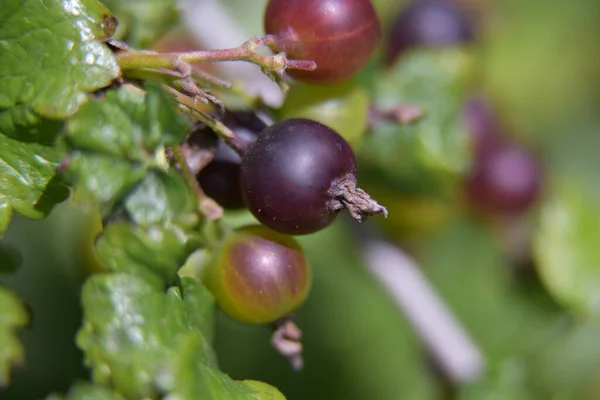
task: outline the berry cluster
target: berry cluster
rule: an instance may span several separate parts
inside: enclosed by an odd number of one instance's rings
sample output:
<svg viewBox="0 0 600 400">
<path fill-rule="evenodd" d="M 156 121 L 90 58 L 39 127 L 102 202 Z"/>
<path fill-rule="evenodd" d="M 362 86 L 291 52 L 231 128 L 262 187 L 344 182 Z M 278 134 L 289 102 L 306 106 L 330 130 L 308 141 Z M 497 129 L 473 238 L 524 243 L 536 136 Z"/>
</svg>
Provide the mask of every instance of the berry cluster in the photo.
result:
<svg viewBox="0 0 600 400">
<path fill-rule="evenodd" d="M 205 124 L 188 136 L 187 149 L 201 149 L 197 168 L 192 167 L 202 191 L 226 209 L 247 208 L 262 225 L 241 228 L 229 234 L 214 253 L 212 262 L 204 278 L 205 283 L 214 295 L 220 307 L 233 318 L 249 323 L 277 323 L 287 320 L 306 298 L 310 285 L 310 270 L 301 249 L 290 235 L 312 234 L 331 224 L 342 210 L 346 209 L 360 223 L 369 215 L 387 215 L 387 211 L 356 185 L 356 162 L 353 150 L 342 136 L 324 124 L 305 118 L 288 118 L 269 124 L 252 112 L 228 110 L 220 121 L 235 135 L 235 150 Z M 270 0 L 265 15 L 266 42 L 275 50 L 297 59 L 317 61 L 317 68 L 312 71 L 291 71 L 290 75 L 300 81 L 322 84 L 328 84 L 349 78 L 365 65 L 377 46 L 380 34 L 379 21 L 369 0 Z M 299 354 L 288 354 L 293 365 L 299 365 L 293 359 Z M 211 162 L 206 163 L 206 152 Z"/>
</svg>

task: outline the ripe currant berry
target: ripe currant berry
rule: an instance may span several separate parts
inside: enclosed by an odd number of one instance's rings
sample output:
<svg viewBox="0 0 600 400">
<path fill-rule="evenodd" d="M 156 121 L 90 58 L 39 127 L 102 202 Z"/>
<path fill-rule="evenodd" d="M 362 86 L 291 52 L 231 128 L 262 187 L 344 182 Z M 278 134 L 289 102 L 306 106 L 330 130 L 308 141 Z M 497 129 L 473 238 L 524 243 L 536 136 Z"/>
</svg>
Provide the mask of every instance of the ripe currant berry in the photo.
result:
<svg viewBox="0 0 600 400">
<path fill-rule="evenodd" d="M 257 219 L 265 225 L 280 232 L 297 235 L 315 232 L 330 224 L 341 209 L 347 208 L 353 217 L 360 222 L 368 215 L 379 214 L 387 215 L 387 210 L 378 204 L 360 189 L 356 188 L 356 164 L 354 154 L 347 142 L 336 132 L 324 125 L 312 120 L 299 118 L 283 120 L 267 128 L 250 147 L 243 159 L 241 181 L 242 192 L 247 206 Z"/>
<path fill-rule="evenodd" d="M 506 214 L 523 212 L 535 202 L 539 196 L 541 179 L 541 168 L 534 156 L 526 149 L 515 144 L 499 143 L 495 146 L 489 146 L 480 149 L 476 155 L 471 175 L 467 178 L 466 187 L 467 197 L 474 208 L 493 214 Z"/>
<path fill-rule="evenodd" d="M 289 74 L 299 80 L 318 83 L 329 83 L 342 80 L 353 75 L 364 66 L 374 51 L 380 39 L 380 23 L 373 7 L 369 0 L 270 0 L 265 13 L 265 30 L 274 40 L 272 47 L 277 51 L 286 52 L 291 58 L 316 61 L 317 69 L 313 71 L 290 70 Z"/>
<path fill-rule="evenodd" d="M 192 135 L 188 141 L 193 144 L 197 140 L 212 141 L 216 147 L 213 159 L 210 163 L 200 170 L 196 177 L 200 185 L 206 194 L 226 209 L 239 209 L 244 207 L 243 197 L 240 188 L 240 171 L 241 157 L 209 128 L 205 127 Z M 267 125 L 252 112 L 226 112 L 222 122 L 231 129 L 243 147 L 249 146 Z"/>
<path fill-rule="evenodd" d="M 263 226 L 258 225 L 242 228 L 232 232 L 217 250 L 204 278 L 204 282 L 215 298 L 220 308 L 233 318 L 243 322 L 262 324 L 271 323 L 290 315 L 303 303 L 309 292 L 311 276 L 309 267 L 301 249 L 293 238 L 274 231 Z"/>
<path fill-rule="evenodd" d="M 523 212 L 536 201 L 539 195 L 542 178 L 542 171 L 537 159 L 528 149 L 511 141 L 506 136 L 501 121 L 492 106 L 486 98 L 479 95 L 471 95 L 464 104 L 463 111 L 464 123 L 471 140 L 474 155 L 472 168 L 465 182 L 465 191 L 467 199 L 473 208 L 487 214 L 507 214 Z"/>
<path fill-rule="evenodd" d="M 474 35 L 470 23 L 459 11 L 454 5 L 438 0 L 422 0 L 414 2 L 400 12 L 392 24 L 386 47 L 386 61 L 391 64 L 401 54 L 409 48 L 418 47 L 443 47 L 471 41 Z"/>
</svg>

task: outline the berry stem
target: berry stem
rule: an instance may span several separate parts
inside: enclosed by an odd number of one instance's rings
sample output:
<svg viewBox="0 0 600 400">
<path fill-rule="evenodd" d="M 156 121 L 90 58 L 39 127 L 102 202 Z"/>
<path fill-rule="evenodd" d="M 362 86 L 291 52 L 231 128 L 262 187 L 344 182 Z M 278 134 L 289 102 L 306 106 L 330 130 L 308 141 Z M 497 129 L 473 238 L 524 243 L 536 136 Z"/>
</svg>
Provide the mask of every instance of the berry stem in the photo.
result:
<svg viewBox="0 0 600 400">
<path fill-rule="evenodd" d="M 368 216 L 379 214 L 387 218 L 388 212 L 386 208 L 380 205 L 374 200 L 363 190 L 356 187 L 356 177 L 352 174 L 346 174 L 346 175 L 333 181 L 328 193 L 332 199 L 327 203 L 328 207 L 331 212 L 336 212 L 345 208 L 355 220 L 361 223 L 365 221 Z"/>
<path fill-rule="evenodd" d="M 384 121 L 388 121 L 402 125 L 407 125 L 417 121 L 424 116 L 424 111 L 419 107 L 412 105 L 399 105 L 389 109 L 382 109 L 372 103 L 369 108 L 368 117 L 368 123 L 369 127 L 373 127 Z"/>
<path fill-rule="evenodd" d="M 217 120 L 206 114 L 204 110 L 200 107 L 196 101 L 190 97 L 166 85 L 165 89 L 174 95 L 177 101 L 181 104 L 194 111 L 194 114 L 197 119 L 205 124 L 221 137 L 222 137 L 224 141 L 242 157 L 245 153 L 245 147 L 235 135 L 232 130 L 220 121 Z"/>
<path fill-rule="evenodd" d="M 159 68 L 176 69 L 185 74 L 189 74 L 193 70 L 189 64 L 205 62 L 240 61 L 250 62 L 260 66 L 263 71 L 273 79 L 279 83 L 279 78 L 285 69 L 313 70 L 317 67 L 315 61 L 299 60 L 288 60 L 284 52 L 274 55 L 263 55 L 256 52 L 257 47 L 272 44 L 273 40 L 270 36 L 251 39 L 245 42 L 240 46 L 235 48 L 197 51 L 169 53 L 160 53 L 149 51 L 126 50 L 117 53 L 117 58 L 120 66 L 123 71 L 135 69 L 150 68 Z"/>
<path fill-rule="evenodd" d="M 181 172 L 186 182 L 195 192 L 199 200 L 200 211 L 210 220 L 215 220 L 220 218 L 223 213 L 222 209 L 216 202 L 206 195 L 198 183 L 194 175 L 191 171 L 180 146 L 176 145 L 169 148 L 169 152 L 173 159 L 176 163 L 178 168 Z"/>
</svg>

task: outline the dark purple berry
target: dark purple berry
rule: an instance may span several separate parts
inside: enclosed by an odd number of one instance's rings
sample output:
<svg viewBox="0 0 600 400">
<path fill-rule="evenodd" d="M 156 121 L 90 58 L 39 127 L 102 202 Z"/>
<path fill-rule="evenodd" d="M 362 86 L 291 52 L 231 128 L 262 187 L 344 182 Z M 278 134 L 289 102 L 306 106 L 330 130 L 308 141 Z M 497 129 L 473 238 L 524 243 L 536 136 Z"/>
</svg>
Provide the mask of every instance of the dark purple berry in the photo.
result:
<svg viewBox="0 0 600 400">
<path fill-rule="evenodd" d="M 241 186 L 246 205 L 259 221 L 270 228 L 285 233 L 298 235 L 315 232 L 330 224 L 341 209 L 347 208 L 353 217 L 360 221 L 368 214 L 387 214 L 386 210 L 375 202 L 363 191 L 356 188 L 356 164 L 354 154 L 347 142 L 337 133 L 323 124 L 307 119 L 287 119 L 267 128 L 249 149 L 242 162 Z"/>
<path fill-rule="evenodd" d="M 227 209 L 239 209 L 245 207 L 240 187 L 240 171 L 241 157 L 209 128 L 205 128 L 194 135 L 210 136 L 207 140 L 214 140 L 216 144 L 216 150 L 213 160 L 197 174 L 197 179 L 205 193 L 223 207 Z M 248 147 L 258 136 L 261 131 L 266 128 L 266 124 L 252 112 L 227 112 L 222 122 L 232 130 L 243 147 Z M 198 136 L 192 136 L 191 140 L 198 140 Z"/>
<path fill-rule="evenodd" d="M 497 146 L 488 146 L 476 155 L 471 175 L 467 178 L 466 191 L 469 201 L 475 209 L 492 214 L 513 214 L 523 212 L 535 202 L 539 196 L 541 181 L 541 169 L 537 160 L 531 152 L 524 148 L 512 143 L 506 144 L 502 143 Z"/>
<path fill-rule="evenodd" d="M 453 5 L 437 0 L 415 1 L 400 12 L 392 24 L 386 47 L 386 59 L 389 64 L 393 63 L 397 57 L 410 48 L 421 47 L 443 47 L 471 41 L 474 35 L 469 21 Z"/>
</svg>

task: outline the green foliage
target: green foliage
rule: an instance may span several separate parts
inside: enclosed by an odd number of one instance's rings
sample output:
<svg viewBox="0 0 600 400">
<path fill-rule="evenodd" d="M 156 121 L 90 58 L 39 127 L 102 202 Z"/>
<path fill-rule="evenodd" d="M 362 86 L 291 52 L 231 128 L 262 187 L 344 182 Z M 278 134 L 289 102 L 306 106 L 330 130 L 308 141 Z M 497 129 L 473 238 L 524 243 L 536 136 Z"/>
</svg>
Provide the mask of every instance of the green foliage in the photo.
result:
<svg viewBox="0 0 600 400">
<path fill-rule="evenodd" d="M 10 108 L 20 104 L 25 104 L 41 115 L 52 118 L 63 118 L 73 115 L 87 98 L 86 94 L 106 86 L 117 77 L 119 71 L 117 63 L 109 49 L 99 41 L 109 39 L 116 26 L 116 22 L 107 9 L 98 0 L 85 0 L 70 2 L 61 2 L 50 0 L 31 1 L 7 0 L 2 3 L 3 12 L 0 22 L 0 42 L 4 42 L 2 63 L 0 63 L 0 109 Z"/>
<path fill-rule="evenodd" d="M 176 1 L 172 0 L 135 0 L 131 1 L 111 0 L 103 1 L 111 10 L 119 21 L 119 28 L 116 33 L 116 36 L 127 41 L 128 44 L 136 48 L 143 48 L 151 46 L 161 35 L 178 22 L 179 14 Z"/>
<path fill-rule="evenodd" d="M 0 237 L 6 232 L 14 212 L 32 220 L 44 217 L 73 190 L 72 201 L 100 206 L 100 216 L 69 219 L 59 212 L 45 224 L 24 225 L 22 219 L 13 221 L 28 252 L 8 241 L 0 241 L 0 272 L 22 272 L 18 266 L 36 264 L 23 279 L 1 278 L 15 293 L 26 287 L 43 301 L 49 286 L 74 292 L 57 303 L 61 316 L 30 313 L 9 288 L 0 285 L 0 389 L 11 383 L 32 385 L 15 370 L 31 358 L 17 336 L 32 318 L 32 331 L 47 348 L 59 342 L 53 336 L 68 331 L 68 320 L 81 325 L 76 340 L 92 376 L 62 376 L 61 386 L 75 379 L 66 394 L 49 395 L 48 400 L 203 399 L 285 400 L 280 390 L 260 381 L 230 379 L 247 376 L 279 384 L 290 398 L 435 399 L 446 390 L 414 331 L 364 270 L 356 242 L 340 220 L 327 231 L 300 239 L 315 272 L 313 292 L 296 317 L 304 329 L 305 372 L 293 375 L 269 346 L 269 331 L 238 326 L 216 315 L 213 296 L 195 277 L 228 227 L 255 222 L 249 213 L 231 213 L 216 224 L 204 219 L 196 191 L 167 158 L 168 147 L 181 144 L 190 125 L 171 95 L 155 84 L 131 82 L 105 41 L 115 35 L 136 48 L 148 47 L 178 21 L 175 0 L 106 0 L 106 7 L 97 0 L 3 0 L 0 21 Z M 424 49 L 407 51 L 394 66 L 385 69 L 376 56 L 357 78 L 331 87 L 293 83 L 278 117 L 310 117 L 331 126 L 349 140 L 359 155 L 360 185 L 388 208 L 402 230 L 426 229 L 431 236 L 407 242 L 429 280 L 483 353 L 488 368 L 472 383 L 453 382 L 449 398 L 480 399 L 597 398 L 600 363 L 598 311 L 600 279 L 597 149 L 599 58 L 590 56 L 598 46 L 597 2 L 577 3 L 503 0 L 502 11 L 511 28 L 482 38 L 483 49 Z M 525 261 L 504 249 L 505 220 L 483 221 L 464 215 L 457 203 L 461 181 L 470 166 L 471 156 L 461 112 L 476 54 L 479 58 L 478 82 L 497 100 L 501 114 L 515 134 L 539 149 L 550 177 L 540 208 L 520 219 L 534 226 L 533 241 L 523 240 Z M 262 34 L 260 16 L 266 1 L 228 0 L 217 3 L 249 36 Z M 370 105 L 386 110 L 405 105 L 422 109 L 424 117 L 406 125 L 377 120 L 366 134 Z M 391 12 L 403 4 L 374 0 L 384 28 L 390 26 Z M 54 264 L 64 273 L 63 281 L 48 279 Z M 97 256 L 104 264 L 94 269 L 82 264 Z M 82 315 L 77 314 L 75 297 L 81 290 Z M 47 365 L 41 367 L 44 380 L 53 380 Z M 212 341 L 216 344 L 222 366 L 218 367 Z M 65 201 L 63 213 L 77 214 Z M 399 240 L 399 229 L 387 230 Z M 57 330 L 35 330 L 52 324 Z M 239 96 L 237 85 L 230 97 Z M 43 362 L 57 363 L 53 356 Z"/>
<path fill-rule="evenodd" d="M 64 154 L 64 149 L 59 146 L 52 146 L 36 143 L 19 141 L 4 135 L 0 131 L 0 176 L 2 176 L 0 183 L 0 236 L 8 226 L 13 210 L 29 218 L 37 219 L 46 216 L 54 204 L 63 200 L 67 197 L 68 192 L 66 188 L 55 175 L 55 170 Z"/>
<path fill-rule="evenodd" d="M 180 142 L 185 134 L 186 126 L 180 114 L 176 112 L 173 100 L 163 91 L 155 85 L 147 85 L 144 92 L 133 86 L 107 92 L 103 98 L 91 101 L 84 105 L 76 116 L 70 120 L 67 126 L 70 141 L 72 146 L 82 151 L 90 151 L 119 158 L 133 162 L 141 163 L 154 157 L 154 153 L 160 145 L 172 145 Z"/>
<path fill-rule="evenodd" d="M 73 115 L 87 99 L 86 93 L 105 87 L 119 74 L 118 65 L 110 50 L 99 41 L 108 39 L 113 33 L 116 21 L 99 1 L 91 0 L 72 2 L 8 0 L 2 3 L 3 13 L 0 19 L 0 41 L 3 45 L 0 69 L 0 175 L 6 177 L 0 181 L 0 236 L 7 227 L 13 210 L 29 218 L 42 218 L 49 212 L 54 204 L 65 199 L 68 193 L 55 176 L 55 170 L 65 153 L 63 146 L 52 146 L 63 125 L 58 121 L 46 118 L 63 118 Z"/>
<path fill-rule="evenodd" d="M 424 117 L 411 124 L 400 126 L 396 123 L 386 122 L 378 124 L 367 138 L 360 154 L 363 162 L 361 168 L 369 181 L 374 184 L 400 189 L 405 193 L 410 193 L 446 196 L 455 192 L 457 179 L 467 170 L 470 160 L 467 135 L 462 124 L 460 111 L 464 97 L 466 76 L 469 71 L 469 57 L 462 51 L 452 49 L 443 51 L 431 50 L 421 50 L 408 53 L 390 71 L 379 71 L 372 91 L 374 103 L 383 110 L 405 105 L 418 106 L 424 113 Z"/>
<path fill-rule="evenodd" d="M 70 388 L 67 394 L 63 396 L 56 394 L 47 397 L 46 400 L 125 400 L 125 398 L 108 388 L 97 384 L 83 383 L 77 383 Z"/>
<path fill-rule="evenodd" d="M 117 202 L 124 201 L 126 209 L 137 223 L 144 225 L 163 222 L 177 209 L 184 219 L 194 219 L 191 215 L 195 209 L 191 189 L 187 188 L 180 177 L 164 170 L 164 146 L 175 144 L 183 139 L 187 128 L 182 116 L 176 110 L 173 101 L 156 85 L 147 85 L 144 91 L 131 86 L 108 92 L 104 98 L 88 102 L 67 125 L 69 143 L 76 151 L 72 154 L 67 176 L 73 183 L 81 185 L 83 194 L 99 202 L 103 215 L 109 214 Z M 152 197 L 142 198 L 145 194 L 152 194 Z M 127 200 L 122 199 L 133 190 Z"/>
<path fill-rule="evenodd" d="M 197 221 L 198 217 L 196 213 L 196 200 L 193 193 L 180 174 L 174 171 L 164 171 L 156 169 L 149 172 L 144 179 L 129 195 L 125 203 L 125 207 L 133 221 L 141 226 L 149 226 L 157 224 L 165 224 L 171 221 L 186 226 L 194 225 Z"/>
<path fill-rule="evenodd" d="M 288 118 L 309 118 L 323 123 L 342 135 L 349 143 L 353 149 L 360 150 L 367 127 L 367 121 L 369 102 L 369 97 L 363 89 L 351 83 L 345 83 L 325 86 L 301 84 L 296 84 L 291 87 L 286 97 L 284 105 L 278 112 L 278 116 L 283 119 Z"/>
<path fill-rule="evenodd" d="M 0 387 L 6 386 L 10 381 L 10 370 L 13 365 L 18 364 L 22 365 L 25 360 L 25 355 L 23 347 L 17 337 L 16 330 L 25 326 L 29 319 L 27 312 L 18 298 L 4 287 L 0 287 L 0 347 L 3 351 L 0 351 Z"/>
<path fill-rule="evenodd" d="M 600 310 L 600 255 L 596 247 L 600 240 L 600 216 L 597 211 L 599 203 L 588 189 L 582 187 L 573 181 L 569 183 L 563 180 L 554 183 L 552 192 L 545 201 L 542 207 L 540 220 L 535 239 L 535 255 L 539 272 L 547 287 L 557 300 L 577 314 L 587 317 L 598 317 Z"/>
<path fill-rule="evenodd" d="M 168 395 L 183 399 L 253 399 L 254 389 L 245 383 L 233 381 L 215 368 L 215 357 L 202 331 L 211 325 L 212 303 L 211 296 L 198 281 L 192 278 L 183 278 L 180 287 L 170 287 L 165 291 L 147 283 L 144 279 L 128 274 L 113 274 L 91 277 L 84 287 L 82 296 L 85 318 L 84 325 L 78 336 L 78 344 L 85 352 L 88 365 L 92 368 L 93 379 L 97 382 L 110 385 L 128 398 L 137 398 Z"/>
</svg>

